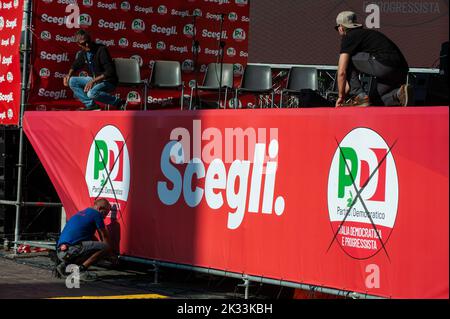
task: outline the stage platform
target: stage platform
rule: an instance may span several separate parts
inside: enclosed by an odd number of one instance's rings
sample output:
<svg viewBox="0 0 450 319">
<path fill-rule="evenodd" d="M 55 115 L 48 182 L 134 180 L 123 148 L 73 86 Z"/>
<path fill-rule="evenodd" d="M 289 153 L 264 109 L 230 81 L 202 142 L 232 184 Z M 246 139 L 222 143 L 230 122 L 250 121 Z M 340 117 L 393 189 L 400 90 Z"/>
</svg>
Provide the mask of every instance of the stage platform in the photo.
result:
<svg viewBox="0 0 450 319">
<path fill-rule="evenodd" d="M 377 297 L 394 298 L 448 298 L 448 162 L 449 132 L 448 107 L 425 107 L 403 108 L 372 107 L 368 108 L 327 108 L 234 110 L 94 112 L 27 112 L 24 118 L 24 129 L 47 172 L 69 216 L 91 204 L 96 197 L 107 197 L 118 209 L 108 217 L 108 228 L 114 239 L 115 249 L 123 255 L 217 271 L 226 276 L 240 274 L 243 280 L 278 283 L 287 286 L 323 287 Z M 367 283 L 375 268 L 383 272 L 373 286 Z M 423 213 L 433 210 L 433 218 L 425 218 Z"/>
</svg>

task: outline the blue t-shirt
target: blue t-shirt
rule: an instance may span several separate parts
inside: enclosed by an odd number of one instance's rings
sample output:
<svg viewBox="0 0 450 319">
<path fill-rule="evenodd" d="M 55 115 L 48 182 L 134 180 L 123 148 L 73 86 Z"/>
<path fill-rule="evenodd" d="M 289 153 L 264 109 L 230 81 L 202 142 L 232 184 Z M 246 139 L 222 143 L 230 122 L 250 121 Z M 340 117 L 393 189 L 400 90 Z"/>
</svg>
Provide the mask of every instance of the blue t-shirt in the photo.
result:
<svg viewBox="0 0 450 319">
<path fill-rule="evenodd" d="M 88 208 L 84 210 L 79 212 L 69 219 L 62 232 L 58 242 L 57 246 L 64 244 L 74 245 L 79 243 L 83 241 L 91 241 L 97 229 L 100 230 L 106 228 L 101 213 L 96 210 L 92 208 Z"/>
</svg>

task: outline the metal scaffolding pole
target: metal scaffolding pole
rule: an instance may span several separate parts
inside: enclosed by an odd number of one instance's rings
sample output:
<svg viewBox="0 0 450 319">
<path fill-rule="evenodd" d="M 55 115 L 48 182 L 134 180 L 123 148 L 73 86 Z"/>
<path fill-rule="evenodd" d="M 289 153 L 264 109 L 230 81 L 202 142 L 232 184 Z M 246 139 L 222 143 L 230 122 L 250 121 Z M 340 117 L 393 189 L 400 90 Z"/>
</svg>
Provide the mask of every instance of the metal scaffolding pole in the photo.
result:
<svg viewBox="0 0 450 319">
<path fill-rule="evenodd" d="M 63 207 L 62 203 L 58 203 L 42 202 L 21 202 L 5 200 L 0 200 L 0 205 L 4 205 L 17 206 L 17 205 L 21 206 L 25 206 L 44 207 Z"/>
<path fill-rule="evenodd" d="M 238 273 L 214 269 L 174 263 L 133 257 L 129 256 L 120 256 L 119 258 L 125 261 L 151 265 L 155 267 L 164 267 L 176 269 L 192 271 L 214 275 L 243 280 L 244 282 L 241 286 L 245 287 L 244 298 L 249 299 L 249 286 L 251 282 L 273 285 L 323 293 L 340 296 L 343 296 L 355 299 L 386 299 L 381 297 L 373 295 L 341 290 L 327 287 L 323 287 L 287 281 L 261 277 Z"/>
<path fill-rule="evenodd" d="M 25 26 L 24 39 L 23 60 L 22 69 L 21 100 L 19 126 L 19 145 L 18 168 L 17 187 L 16 208 L 14 240 L 16 242 L 20 241 L 20 218 L 22 195 L 22 193 L 23 158 L 24 140 L 23 131 L 23 116 L 25 111 L 27 98 L 29 73 L 30 47 L 31 19 L 31 6 L 32 0 L 25 0 L 24 7 L 24 18 L 23 22 Z M 17 253 L 17 243 L 14 243 L 14 252 Z"/>
</svg>

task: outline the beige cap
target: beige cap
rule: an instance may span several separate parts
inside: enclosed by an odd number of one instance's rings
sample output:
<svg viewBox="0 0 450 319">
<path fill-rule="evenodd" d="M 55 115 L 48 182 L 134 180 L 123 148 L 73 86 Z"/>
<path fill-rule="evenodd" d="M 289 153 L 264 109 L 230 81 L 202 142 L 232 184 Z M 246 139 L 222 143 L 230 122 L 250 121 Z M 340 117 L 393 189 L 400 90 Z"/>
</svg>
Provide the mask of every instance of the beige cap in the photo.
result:
<svg viewBox="0 0 450 319">
<path fill-rule="evenodd" d="M 362 24 L 357 23 L 357 17 L 355 12 L 349 11 L 344 11 L 339 13 L 336 19 L 336 24 L 337 24 L 336 28 L 340 25 L 342 25 L 347 28 L 357 28 L 362 27 Z"/>
</svg>

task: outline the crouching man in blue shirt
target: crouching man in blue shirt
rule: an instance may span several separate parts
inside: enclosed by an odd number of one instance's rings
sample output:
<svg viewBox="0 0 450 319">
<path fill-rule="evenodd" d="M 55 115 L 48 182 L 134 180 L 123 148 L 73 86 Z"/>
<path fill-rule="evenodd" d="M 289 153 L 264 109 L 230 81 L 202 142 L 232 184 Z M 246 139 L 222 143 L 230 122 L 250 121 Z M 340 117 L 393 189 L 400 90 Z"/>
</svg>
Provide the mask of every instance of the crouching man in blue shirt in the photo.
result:
<svg viewBox="0 0 450 319">
<path fill-rule="evenodd" d="M 102 198 L 96 200 L 93 207 L 80 211 L 70 218 L 63 230 L 57 244 L 57 257 L 60 262 L 56 268 L 57 273 L 64 277 L 67 275 L 66 270 L 67 265 L 74 264 L 79 266 L 80 275 L 80 279 L 85 280 L 94 280 L 95 276 L 87 272 L 87 269 L 96 262 L 109 254 L 112 254 L 109 235 L 104 223 L 104 219 L 108 214 L 111 209 L 111 206 L 107 199 Z M 98 233 L 101 241 L 93 241 L 96 230 Z"/>
</svg>

